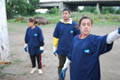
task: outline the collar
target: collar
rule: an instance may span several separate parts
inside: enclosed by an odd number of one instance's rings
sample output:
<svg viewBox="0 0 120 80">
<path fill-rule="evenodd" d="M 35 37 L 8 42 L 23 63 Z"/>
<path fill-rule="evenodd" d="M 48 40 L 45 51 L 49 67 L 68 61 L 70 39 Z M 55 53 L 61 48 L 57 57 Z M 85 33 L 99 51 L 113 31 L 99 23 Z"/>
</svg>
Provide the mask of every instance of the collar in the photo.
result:
<svg viewBox="0 0 120 80">
<path fill-rule="evenodd" d="M 81 39 L 82 34 L 79 34 L 78 37 L 78 39 Z M 85 38 L 89 37 L 90 34 L 86 37 L 82 39 L 87 39 Z"/>
<path fill-rule="evenodd" d="M 72 24 L 72 19 L 70 18 L 71 19 L 67 22 L 63 22 L 65 21 L 62 19 L 59 21 L 65 24 Z"/>
</svg>

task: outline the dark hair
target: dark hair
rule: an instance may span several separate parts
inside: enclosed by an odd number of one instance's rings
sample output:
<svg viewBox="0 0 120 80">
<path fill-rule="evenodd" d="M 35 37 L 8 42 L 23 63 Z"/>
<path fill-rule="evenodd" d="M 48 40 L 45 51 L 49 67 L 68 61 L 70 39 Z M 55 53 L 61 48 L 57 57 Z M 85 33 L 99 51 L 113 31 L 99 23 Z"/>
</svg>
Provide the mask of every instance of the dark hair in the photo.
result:
<svg viewBox="0 0 120 80">
<path fill-rule="evenodd" d="M 80 26 L 83 19 L 88 19 L 92 22 L 90 23 L 93 24 L 93 21 L 90 17 L 84 16 L 81 18 L 80 17 L 78 28 Z"/>
<path fill-rule="evenodd" d="M 37 21 L 35 19 L 31 18 L 28 19 L 29 22 L 34 22 L 32 23 L 37 24 Z"/>
<path fill-rule="evenodd" d="M 67 11 L 68 11 L 70 15 L 70 10 L 67 8 L 65 8 L 65 10 L 64 8 L 62 12 Z"/>
</svg>

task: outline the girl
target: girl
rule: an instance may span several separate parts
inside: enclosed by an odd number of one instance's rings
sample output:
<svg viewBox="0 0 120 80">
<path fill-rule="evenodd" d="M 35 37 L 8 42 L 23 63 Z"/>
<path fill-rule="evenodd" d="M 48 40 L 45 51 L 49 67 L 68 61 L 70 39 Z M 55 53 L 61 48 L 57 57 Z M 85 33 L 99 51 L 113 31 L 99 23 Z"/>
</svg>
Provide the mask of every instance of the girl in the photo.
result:
<svg viewBox="0 0 120 80">
<path fill-rule="evenodd" d="M 25 38 L 25 43 L 26 43 L 24 47 L 24 49 L 27 53 L 28 50 L 32 64 L 32 70 L 30 72 L 31 74 L 35 72 L 37 70 L 36 67 L 36 60 L 37 58 L 38 68 L 38 73 L 41 74 L 42 74 L 42 64 L 41 60 L 42 56 L 41 58 L 41 53 L 43 53 L 44 39 L 42 34 L 42 30 L 37 26 L 36 25 L 37 22 L 33 19 L 31 18 L 28 19 L 28 24 L 29 26 L 26 31 Z"/>
<path fill-rule="evenodd" d="M 72 62 L 70 66 L 71 66 L 70 69 L 70 80 L 101 80 L 100 71 L 100 66 L 99 59 L 100 55 L 101 55 L 111 50 L 113 45 L 113 41 L 119 38 L 120 36 L 120 28 L 119 28 L 115 31 L 109 34 L 103 36 L 99 36 L 91 34 L 90 33 L 92 27 L 92 23 L 93 23 L 92 19 L 88 17 L 82 17 L 79 22 L 79 28 L 81 32 L 81 34 L 76 36 L 74 39 L 73 46 L 72 50 L 67 59 L 61 72 L 60 76 L 60 80 L 64 80 L 65 74 L 67 69 L 68 63 L 69 65 L 71 61 Z"/>
</svg>

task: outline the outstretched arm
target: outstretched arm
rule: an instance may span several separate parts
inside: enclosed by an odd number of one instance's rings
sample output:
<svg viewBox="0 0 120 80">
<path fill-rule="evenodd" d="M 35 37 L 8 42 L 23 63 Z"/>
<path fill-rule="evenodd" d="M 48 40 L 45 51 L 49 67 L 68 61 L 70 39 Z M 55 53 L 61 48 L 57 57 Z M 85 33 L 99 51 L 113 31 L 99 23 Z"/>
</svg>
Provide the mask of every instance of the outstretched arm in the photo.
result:
<svg viewBox="0 0 120 80">
<path fill-rule="evenodd" d="M 120 38 L 120 26 L 118 29 L 114 31 L 109 34 L 108 35 L 107 40 L 107 44 L 110 44 L 117 39 Z"/>
</svg>

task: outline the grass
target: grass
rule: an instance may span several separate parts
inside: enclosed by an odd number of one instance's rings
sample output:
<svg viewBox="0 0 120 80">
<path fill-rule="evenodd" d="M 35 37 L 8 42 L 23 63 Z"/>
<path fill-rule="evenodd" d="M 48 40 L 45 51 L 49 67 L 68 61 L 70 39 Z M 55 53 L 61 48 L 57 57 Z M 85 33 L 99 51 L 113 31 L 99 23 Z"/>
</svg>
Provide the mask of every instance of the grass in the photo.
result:
<svg viewBox="0 0 120 80">
<path fill-rule="evenodd" d="M 26 76 L 27 74 L 27 72 L 25 72 L 24 71 L 23 76 Z"/>
<path fill-rule="evenodd" d="M 13 64 L 18 64 L 24 62 L 20 59 L 15 59 L 13 62 Z"/>
<path fill-rule="evenodd" d="M 27 27 L 27 23 L 20 23 L 8 22 L 8 31 L 11 32 L 23 32 L 25 27 Z"/>
<path fill-rule="evenodd" d="M 6 66 L 7 65 L 0 65 L 0 70 L 4 69 Z"/>
<path fill-rule="evenodd" d="M 7 74 L 8 73 L 4 73 L 0 71 L 0 78 L 2 78 L 6 76 Z"/>
<path fill-rule="evenodd" d="M 0 65 L 0 76 L 1 78 L 7 75 L 7 73 L 3 73 L 2 71 L 4 68 L 8 66 L 9 65 Z"/>
<path fill-rule="evenodd" d="M 0 65 L 0 71 L 4 69 L 6 67 L 8 67 L 8 65 Z"/>
<path fill-rule="evenodd" d="M 14 53 L 11 53 L 10 55 L 11 57 L 17 54 Z"/>
<path fill-rule="evenodd" d="M 79 19 L 83 16 L 88 16 L 93 19 L 94 23 L 94 25 L 103 26 L 116 26 L 120 25 L 120 16 L 119 18 L 120 15 L 112 14 L 106 14 L 98 15 L 94 13 L 85 12 L 79 13 L 81 12 L 72 12 L 71 15 L 71 17 L 74 21 L 79 22 Z M 19 25 L 19 23 L 21 23 L 25 25 L 27 24 L 27 19 L 31 17 L 40 16 L 45 17 L 47 19 L 49 20 L 47 21 L 51 22 L 49 23 L 54 25 L 55 24 L 62 18 L 61 14 L 51 14 L 45 13 L 47 14 L 37 14 L 33 16 L 30 16 L 24 17 L 24 21 L 22 22 L 18 21 L 17 23 L 15 20 L 16 19 L 11 19 L 7 21 L 10 23 L 15 23 Z M 49 25 L 45 25 L 45 26 L 49 27 Z M 44 26 L 44 25 L 40 25 L 43 26 Z"/>
<path fill-rule="evenodd" d="M 72 14 L 73 21 L 74 20 L 78 22 L 79 22 L 79 19 L 83 16 L 89 16 L 91 19 L 92 17 L 92 19 L 94 23 L 94 25 L 99 26 L 116 26 L 120 25 L 120 16 L 119 18 L 120 15 L 112 14 L 111 14 L 97 15 L 97 14 L 85 12 L 81 13 L 75 13 L 77 12 L 73 13 Z"/>
</svg>

